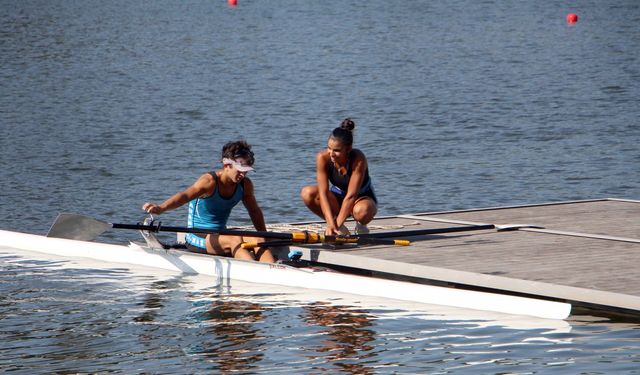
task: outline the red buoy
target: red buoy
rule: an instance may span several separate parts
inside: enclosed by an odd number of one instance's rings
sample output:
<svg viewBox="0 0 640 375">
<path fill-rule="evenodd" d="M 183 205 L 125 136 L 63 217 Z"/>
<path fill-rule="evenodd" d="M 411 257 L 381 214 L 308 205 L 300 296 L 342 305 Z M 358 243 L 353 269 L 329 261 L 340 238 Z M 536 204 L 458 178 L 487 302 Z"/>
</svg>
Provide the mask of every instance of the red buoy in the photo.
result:
<svg viewBox="0 0 640 375">
<path fill-rule="evenodd" d="M 237 0 L 226 0 L 228 1 L 228 5 L 234 7 L 237 5 Z"/>
<path fill-rule="evenodd" d="M 573 13 L 569 13 L 566 17 L 566 19 L 567 23 L 572 24 L 576 23 L 578 22 L 578 18 L 577 14 Z"/>
</svg>

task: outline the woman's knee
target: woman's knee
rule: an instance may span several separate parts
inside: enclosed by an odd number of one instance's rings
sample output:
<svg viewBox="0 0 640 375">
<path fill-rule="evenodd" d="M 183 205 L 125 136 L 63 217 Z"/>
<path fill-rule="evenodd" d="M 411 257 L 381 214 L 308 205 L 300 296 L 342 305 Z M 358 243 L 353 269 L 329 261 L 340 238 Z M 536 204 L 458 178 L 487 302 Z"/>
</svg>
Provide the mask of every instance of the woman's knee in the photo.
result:
<svg viewBox="0 0 640 375">
<path fill-rule="evenodd" d="M 300 196 L 303 202 L 307 204 L 314 201 L 315 199 L 317 188 L 314 186 L 305 186 L 301 189 Z"/>
<path fill-rule="evenodd" d="M 359 222 L 365 224 L 371 221 L 374 217 L 377 212 L 377 208 L 374 202 L 370 199 L 364 199 L 357 202 L 354 206 L 352 213 L 353 218 Z"/>
<path fill-rule="evenodd" d="M 219 236 L 208 236 L 209 240 L 207 242 L 207 248 L 212 250 L 219 254 L 223 253 L 233 255 L 234 249 L 239 248 L 243 240 L 242 236 L 224 235 Z"/>
<path fill-rule="evenodd" d="M 232 256 L 237 259 L 248 260 L 256 260 L 255 256 L 252 250 L 242 248 L 239 244 L 236 248 L 232 249 Z"/>
</svg>

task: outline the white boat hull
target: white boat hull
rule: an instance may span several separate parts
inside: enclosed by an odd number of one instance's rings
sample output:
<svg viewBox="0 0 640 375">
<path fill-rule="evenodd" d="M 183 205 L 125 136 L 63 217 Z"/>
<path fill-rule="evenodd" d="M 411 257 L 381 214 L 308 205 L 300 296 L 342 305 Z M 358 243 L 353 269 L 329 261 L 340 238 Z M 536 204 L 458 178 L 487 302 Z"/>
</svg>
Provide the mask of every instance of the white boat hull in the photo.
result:
<svg viewBox="0 0 640 375">
<path fill-rule="evenodd" d="M 0 245 L 12 248 L 76 258 L 86 258 L 113 263 L 132 264 L 179 272 L 207 275 L 215 277 L 220 281 L 239 280 L 255 283 L 309 288 L 423 303 L 552 319 L 565 319 L 570 315 L 571 304 L 522 297 L 433 286 L 353 275 L 319 269 L 293 267 L 282 264 L 271 264 L 238 260 L 230 258 L 191 253 L 178 250 L 165 250 L 153 249 L 133 243 L 128 246 L 54 238 L 30 234 L 0 230 Z"/>
</svg>

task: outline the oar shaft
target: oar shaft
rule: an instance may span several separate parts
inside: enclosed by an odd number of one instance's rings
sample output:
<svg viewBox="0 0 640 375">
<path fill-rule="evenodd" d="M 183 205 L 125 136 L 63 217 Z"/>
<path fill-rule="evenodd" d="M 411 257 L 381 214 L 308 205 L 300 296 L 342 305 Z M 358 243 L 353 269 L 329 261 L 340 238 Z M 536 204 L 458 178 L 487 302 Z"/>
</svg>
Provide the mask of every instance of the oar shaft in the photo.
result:
<svg viewBox="0 0 640 375">
<path fill-rule="evenodd" d="M 438 234 L 469 231 L 496 229 L 496 226 L 492 224 L 484 224 L 482 225 L 474 225 L 455 227 L 434 228 L 405 231 L 386 232 L 365 234 L 359 235 L 360 238 L 380 238 L 403 237 L 407 237 Z"/>
<path fill-rule="evenodd" d="M 287 246 L 291 245 L 293 241 L 289 240 L 277 240 L 273 241 L 260 242 L 256 243 L 250 242 L 245 242 L 241 244 L 241 248 L 246 249 L 250 249 L 266 247 Z"/>
</svg>

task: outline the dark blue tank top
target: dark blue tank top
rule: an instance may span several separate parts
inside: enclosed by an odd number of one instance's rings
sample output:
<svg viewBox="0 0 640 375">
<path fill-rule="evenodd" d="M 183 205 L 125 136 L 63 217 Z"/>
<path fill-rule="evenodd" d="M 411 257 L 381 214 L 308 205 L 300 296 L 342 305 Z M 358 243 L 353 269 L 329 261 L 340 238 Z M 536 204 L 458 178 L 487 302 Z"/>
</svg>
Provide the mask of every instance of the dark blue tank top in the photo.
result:
<svg viewBox="0 0 640 375">
<path fill-rule="evenodd" d="M 336 169 L 333 163 L 329 163 L 328 170 L 328 178 L 330 183 L 341 191 L 345 193 L 347 192 L 350 179 L 353 171 L 352 172 L 353 149 L 348 156 L 347 167 L 347 173 L 343 175 Z M 371 181 L 367 167 L 359 192 L 359 193 L 363 193 L 370 189 Z"/>
</svg>

